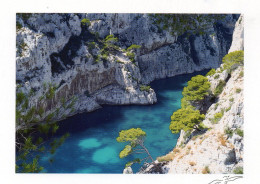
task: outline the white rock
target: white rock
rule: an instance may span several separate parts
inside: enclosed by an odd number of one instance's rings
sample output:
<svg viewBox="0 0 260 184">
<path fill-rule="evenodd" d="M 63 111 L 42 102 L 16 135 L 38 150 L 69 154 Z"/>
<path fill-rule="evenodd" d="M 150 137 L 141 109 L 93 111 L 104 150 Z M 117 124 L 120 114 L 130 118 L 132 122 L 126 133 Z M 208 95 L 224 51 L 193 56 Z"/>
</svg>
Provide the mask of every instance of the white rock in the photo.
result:
<svg viewBox="0 0 260 184">
<path fill-rule="evenodd" d="M 131 167 L 127 167 L 123 170 L 123 174 L 133 174 L 133 171 Z"/>
<path fill-rule="evenodd" d="M 229 53 L 235 51 L 240 50 L 244 50 L 244 17 L 245 16 L 241 15 L 240 16 L 237 22 L 236 21 L 235 29 L 233 35 L 233 39 L 232 44 L 229 50 Z"/>
</svg>

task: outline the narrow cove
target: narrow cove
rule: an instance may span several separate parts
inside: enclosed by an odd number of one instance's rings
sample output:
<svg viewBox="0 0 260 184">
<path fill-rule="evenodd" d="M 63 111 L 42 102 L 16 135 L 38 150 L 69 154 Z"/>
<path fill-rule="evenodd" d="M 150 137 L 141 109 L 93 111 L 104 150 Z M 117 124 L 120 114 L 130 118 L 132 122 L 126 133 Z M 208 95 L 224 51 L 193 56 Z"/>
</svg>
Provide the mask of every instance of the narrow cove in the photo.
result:
<svg viewBox="0 0 260 184">
<path fill-rule="evenodd" d="M 69 132 L 70 136 L 56 151 L 52 164 L 49 160 L 51 155 L 42 156 L 39 164 L 45 168 L 43 172 L 54 173 L 122 173 L 126 163 L 129 161 L 142 156 L 138 155 L 128 158 L 120 159 L 118 155 L 124 146 L 122 143 L 117 143 L 116 138 L 120 130 L 140 127 L 147 133 L 145 144 L 154 159 L 159 156 L 165 155 L 173 149 L 178 139 L 179 134 L 172 134 L 169 129 L 170 117 L 174 111 L 180 108 L 180 101 L 182 97 L 182 90 L 192 76 L 200 74 L 204 75 L 209 70 L 205 70 L 200 72 L 195 72 L 191 74 L 184 74 L 169 78 L 157 80 L 151 83 L 151 87 L 155 90 L 158 102 L 156 104 L 143 106 L 138 105 L 118 106 L 103 106 L 103 108 L 90 113 L 84 113 L 76 115 L 59 122 L 59 129 L 56 135 L 58 137 L 63 134 Z M 141 165 L 136 163 L 133 167 L 134 172 L 137 172 Z"/>
</svg>

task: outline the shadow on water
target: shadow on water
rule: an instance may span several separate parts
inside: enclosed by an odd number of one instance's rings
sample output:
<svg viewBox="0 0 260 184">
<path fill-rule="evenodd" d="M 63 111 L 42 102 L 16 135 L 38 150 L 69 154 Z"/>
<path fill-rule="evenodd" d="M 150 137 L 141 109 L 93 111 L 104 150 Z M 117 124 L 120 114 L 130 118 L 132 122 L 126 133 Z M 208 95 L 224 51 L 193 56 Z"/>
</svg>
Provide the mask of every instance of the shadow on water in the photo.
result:
<svg viewBox="0 0 260 184">
<path fill-rule="evenodd" d="M 208 71 L 206 71 L 189 74 L 181 75 L 170 78 L 158 80 L 151 83 L 151 87 L 156 91 L 158 103 L 151 105 L 141 105 L 113 106 L 104 105 L 103 108 L 90 113 L 84 113 L 75 115 L 58 123 L 60 127 L 56 135 L 59 136 L 67 132 L 71 135 L 62 146 L 58 148 L 54 156 L 54 161 L 51 165 L 49 162 L 50 155 L 46 155 L 41 159 L 40 164 L 46 169 L 45 172 L 54 173 L 122 173 L 126 162 L 130 161 L 134 156 L 122 159 L 118 157 L 119 153 L 126 144 L 116 142 L 116 138 L 120 130 L 136 127 L 142 128 L 147 134 L 145 144 L 154 159 L 159 156 L 166 154 L 174 148 L 178 138 L 179 134 L 172 134 L 169 129 L 170 117 L 174 111 L 180 108 L 180 100 L 182 97 L 181 93 L 183 88 L 191 77 L 200 74 L 204 74 Z M 140 165 L 135 165 L 133 168 L 136 173 L 140 167 Z"/>
</svg>

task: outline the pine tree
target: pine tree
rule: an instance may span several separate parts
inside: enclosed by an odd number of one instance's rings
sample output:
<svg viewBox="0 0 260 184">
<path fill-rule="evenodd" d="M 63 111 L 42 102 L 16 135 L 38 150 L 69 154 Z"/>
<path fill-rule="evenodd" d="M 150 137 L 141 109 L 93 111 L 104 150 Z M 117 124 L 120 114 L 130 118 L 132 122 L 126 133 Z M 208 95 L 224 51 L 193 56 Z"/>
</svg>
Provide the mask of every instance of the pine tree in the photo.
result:
<svg viewBox="0 0 260 184">
<path fill-rule="evenodd" d="M 200 114 L 199 110 L 195 110 L 190 107 L 186 108 L 182 108 L 173 113 L 173 114 L 171 117 L 171 122 L 169 127 L 173 134 L 179 133 L 182 130 L 187 131 L 195 129 L 200 131 L 203 127 L 202 123 L 201 122 L 205 119 L 205 115 L 204 114 Z"/>
<path fill-rule="evenodd" d="M 126 164 L 126 167 L 130 166 L 134 163 L 140 163 L 141 161 L 145 161 L 152 160 L 153 163 L 154 161 L 147 148 L 145 147 L 144 142 L 146 135 L 146 133 L 140 128 L 133 128 L 126 130 L 122 130 L 119 132 L 119 136 L 116 138 L 117 142 L 129 142 L 119 154 L 120 159 L 121 158 L 124 158 L 132 154 L 139 154 L 146 153 L 147 155 L 148 156 L 142 159 L 138 158 L 131 161 Z"/>
</svg>

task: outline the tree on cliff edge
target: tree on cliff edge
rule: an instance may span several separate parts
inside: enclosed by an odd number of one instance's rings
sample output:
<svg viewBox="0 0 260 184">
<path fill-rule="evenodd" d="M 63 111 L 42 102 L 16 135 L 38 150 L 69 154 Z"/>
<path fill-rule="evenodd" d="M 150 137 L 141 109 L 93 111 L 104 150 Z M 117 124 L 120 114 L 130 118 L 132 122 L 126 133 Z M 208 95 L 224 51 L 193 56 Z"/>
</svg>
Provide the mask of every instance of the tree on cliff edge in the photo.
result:
<svg viewBox="0 0 260 184">
<path fill-rule="evenodd" d="M 191 108 L 182 108 L 173 113 L 173 114 L 171 117 L 171 122 L 169 128 L 174 134 L 178 133 L 182 130 L 186 131 L 195 129 L 200 131 L 204 127 L 201 122 L 205 119 L 205 115 L 204 114 L 200 114 L 199 110 L 194 110 Z"/>
<path fill-rule="evenodd" d="M 152 157 L 147 149 L 144 145 L 144 142 L 146 134 L 141 128 L 130 128 L 132 129 L 124 130 L 123 130 L 119 132 L 119 136 L 116 138 L 117 142 L 129 142 L 119 154 L 120 159 L 121 158 L 124 158 L 131 154 L 141 154 L 146 153 L 147 155 L 147 157 L 140 159 L 138 158 L 131 161 L 126 164 L 126 167 L 130 166 L 134 163 L 139 163 L 142 161 L 143 161 L 147 162 L 149 159 L 152 160 L 153 163 L 154 161 Z"/>
</svg>

